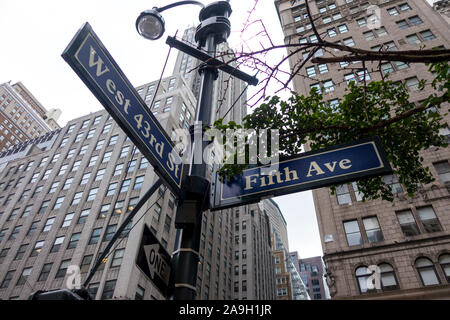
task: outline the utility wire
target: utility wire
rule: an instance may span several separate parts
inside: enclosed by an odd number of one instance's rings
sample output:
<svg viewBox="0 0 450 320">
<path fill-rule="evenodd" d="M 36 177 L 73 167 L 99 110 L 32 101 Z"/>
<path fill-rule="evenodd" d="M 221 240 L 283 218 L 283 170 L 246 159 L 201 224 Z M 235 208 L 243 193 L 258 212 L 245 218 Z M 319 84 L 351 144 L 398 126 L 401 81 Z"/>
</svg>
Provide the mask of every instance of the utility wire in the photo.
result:
<svg viewBox="0 0 450 320">
<path fill-rule="evenodd" d="M 227 111 L 222 118 L 225 118 L 227 115 L 229 113 L 239 100 L 247 89 L 249 85 L 248 82 L 247 84 L 238 97 Z M 259 69 L 255 75 L 255 78 L 256 76 L 259 72 Z M 219 111 L 220 110 L 216 111 L 219 112 Z"/>
<path fill-rule="evenodd" d="M 135 224 L 132 225 L 128 232 L 129 233 L 148 212 L 165 194 L 166 189 L 163 194 L 158 197 L 146 210 L 144 214 L 137 220 Z M 125 237 L 122 237 L 119 242 L 114 245 L 114 247 L 109 250 L 109 253 L 102 259 L 107 259 L 116 248 L 118 247 Z"/>
</svg>

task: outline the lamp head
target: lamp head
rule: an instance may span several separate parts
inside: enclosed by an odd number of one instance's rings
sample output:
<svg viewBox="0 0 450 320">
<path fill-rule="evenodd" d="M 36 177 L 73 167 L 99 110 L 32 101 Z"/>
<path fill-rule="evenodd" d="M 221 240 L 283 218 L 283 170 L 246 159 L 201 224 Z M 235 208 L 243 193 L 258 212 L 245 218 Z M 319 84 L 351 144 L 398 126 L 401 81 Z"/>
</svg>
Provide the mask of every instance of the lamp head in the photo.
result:
<svg viewBox="0 0 450 320">
<path fill-rule="evenodd" d="M 148 10 L 143 11 L 139 16 L 136 21 L 136 28 L 139 34 L 143 37 L 150 40 L 156 40 L 160 38 L 164 33 L 165 29 L 164 25 L 165 23 L 163 18 L 159 12 L 158 12 L 156 6 L 154 9 Z"/>
</svg>

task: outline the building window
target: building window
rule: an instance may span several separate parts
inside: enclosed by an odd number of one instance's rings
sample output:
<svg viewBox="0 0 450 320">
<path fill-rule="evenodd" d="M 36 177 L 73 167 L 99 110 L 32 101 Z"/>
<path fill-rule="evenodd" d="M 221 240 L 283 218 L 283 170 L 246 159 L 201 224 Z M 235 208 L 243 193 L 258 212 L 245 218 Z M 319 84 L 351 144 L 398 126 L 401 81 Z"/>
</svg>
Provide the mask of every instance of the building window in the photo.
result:
<svg viewBox="0 0 450 320">
<path fill-rule="evenodd" d="M 328 68 L 326 64 L 320 64 L 318 65 L 319 73 L 322 74 L 328 72 Z"/>
<path fill-rule="evenodd" d="M 437 275 L 433 262 L 427 258 L 423 257 L 422 258 L 418 258 L 415 263 L 416 268 L 420 276 L 423 285 L 426 286 L 432 285 L 436 285 L 440 284 L 440 281 Z"/>
<path fill-rule="evenodd" d="M 42 231 L 43 232 L 48 232 L 51 228 L 54 222 L 55 218 L 56 217 L 50 217 L 52 218 L 48 218 L 46 222 Z"/>
<path fill-rule="evenodd" d="M 64 260 L 62 261 L 58 270 L 55 276 L 55 278 L 61 278 L 65 276 L 66 275 L 67 269 L 70 263 L 70 259 L 66 260 Z"/>
<path fill-rule="evenodd" d="M 145 289 L 139 285 L 138 284 L 135 295 L 135 300 L 142 300 L 144 299 Z"/>
<path fill-rule="evenodd" d="M 103 239 L 104 242 L 107 241 L 111 240 L 115 233 L 117 226 L 116 224 L 112 225 L 107 226 Z"/>
<path fill-rule="evenodd" d="M 89 129 L 86 139 L 89 139 L 93 137 L 96 129 L 91 129 L 90 131 Z"/>
<path fill-rule="evenodd" d="M 86 201 L 93 201 L 95 198 L 99 188 L 93 188 L 89 190 L 88 199 L 87 197 Z"/>
<path fill-rule="evenodd" d="M 91 244 L 95 244 L 99 241 L 102 228 L 95 228 L 92 232 L 89 242 L 89 246 Z"/>
<path fill-rule="evenodd" d="M 412 45 L 416 45 L 421 43 L 421 41 L 416 34 L 411 34 L 413 35 L 409 35 L 406 37 L 408 42 Z"/>
<path fill-rule="evenodd" d="M 147 168 L 149 164 L 148 160 L 144 157 L 142 159 L 141 157 L 140 167 L 139 165 L 139 170 Z"/>
<path fill-rule="evenodd" d="M 61 236 L 56 238 L 54 243 L 50 251 L 51 252 L 58 252 L 60 247 L 61 247 L 62 243 L 64 242 L 65 236 Z"/>
<path fill-rule="evenodd" d="M 108 145 L 109 146 L 116 144 L 116 143 L 118 139 L 118 135 L 115 135 L 111 137 Z"/>
<path fill-rule="evenodd" d="M 405 210 L 396 213 L 399 223 L 403 232 L 405 236 L 414 236 L 419 234 L 419 230 L 411 210 Z"/>
<path fill-rule="evenodd" d="M 405 12 L 405 11 L 412 10 L 410 6 L 406 3 L 402 4 L 400 4 L 399 7 L 400 11 Z"/>
<path fill-rule="evenodd" d="M 363 244 L 363 243 L 359 227 L 357 220 L 350 220 L 352 221 L 348 221 L 344 222 L 344 227 L 347 239 L 348 245 L 350 246 L 359 245 Z"/>
<path fill-rule="evenodd" d="M 60 208 L 61 207 L 65 197 L 63 195 L 62 197 L 58 197 L 55 202 L 53 209 L 54 210 L 56 210 Z"/>
<path fill-rule="evenodd" d="M 88 167 L 94 166 L 96 164 L 98 157 L 98 155 L 95 155 L 91 157 L 89 163 L 88 162 Z"/>
<path fill-rule="evenodd" d="M 403 190 L 400 184 L 396 175 L 386 175 L 388 176 L 383 176 L 383 179 L 384 183 L 390 187 L 393 194 L 395 194 L 403 192 Z"/>
<path fill-rule="evenodd" d="M 144 181 L 144 177 L 143 175 L 141 176 L 136 177 L 135 182 L 133 188 L 133 190 L 141 189 L 142 187 L 142 185 Z"/>
<path fill-rule="evenodd" d="M 43 247 L 44 243 L 44 241 L 38 241 L 37 243 L 36 241 L 33 251 L 31 251 L 30 256 L 31 257 L 38 255 L 38 253 L 40 253 Z"/>
<path fill-rule="evenodd" d="M 91 283 L 88 287 L 88 289 L 87 289 L 91 297 L 95 299 L 96 296 L 99 288 L 99 283 Z"/>
<path fill-rule="evenodd" d="M 98 215 L 98 219 L 102 219 L 106 218 L 107 215 L 110 209 L 110 204 L 104 204 L 106 205 L 102 205 L 100 211 Z"/>
<path fill-rule="evenodd" d="M 90 209 L 86 209 L 81 211 L 80 216 L 77 222 L 77 224 L 81 224 L 85 222 L 90 212 Z"/>
<path fill-rule="evenodd" d="M 413 16 L 409 18 L 408 17 L 409 22 L 414 26 L 422 24 L 423 22 L 420 18 L 420 17 L 416 15 L 417 16 Z"/>
<path fill-rule="evenodd" d="M 89 271 L 89 267 L 92 261 L 93 255 L 87 255 L 83 257 L 80 267 L 80 272 L 83 273 L 87 273 Z"/>
<path fill-rule="evenodd" d="M 368 41 L 376 39 L 375 38 L 375 36 L 373 32 L 371 31 L 367 31 L 363 33 L 364 38 Z"/>
<path fill-rule="evenodd" d="M 325 82 L 324 80 L 323 86 L 324 84 L 325 93 L 328 93 L 334 91 L 334 84 L 332 80 L 326 80 Z"/>
<path fill-rule="evenodd" d="M 338 204 L 342 205 L 343 204 L 347 204 L 352 203 L 349 189 L 347 184 L 344 184 L 337 187 L 336 188 L 336 192 Z"/>
<path fill-rule="evenodd" d="M 399 20 L 401 21 L 397 21 L 396 23 L 399 29 L 405 29 L 409 28 L 409 25 L 406 20 Z"/>
<path fill-rule="evenodd" d="M 84 155 L 86 152 L 89 146 L 90 145 L 83 145 L 80 150 L 79 153 L 79 155 Z"/>
<path fill-rule="evenodd" d="M 53 263 L 48 263 L 43 265 L 42 269 L 37 281 L 46 281 L 51 270 Z"/>
<path fill-rule="evenodd" d="M 386 263 L 382 263 L 377 266 L 380 268 L 380 274 L 382 290 L 385 291 L 394 290 L 399 289 L 394 270 L 392 266 Z"/>
<path fill-rule="evenodd" d="M 365 18 L 361 18 L 356 20 L 359 27 L 363 27 L 363 26 L 367 25 L 367 22 Z"/>
<path fill-rule="evenodd" d="M 100 118 L 101 120 L 102 116 L 98 116 L 96 117 L 95 118 L 93 124 L 94 125 L 98 125 L 100 122 Z"/>
<path fill-rule="evenodd" d="M 381 64 L 381 68 L 384 74 L 388 74 L 395 71 L 391 63 L 389 62 Z"/>
<path fill-rule="evenodd" d="M 327 30 L 328 35 L 329 37 L 333 37 L 337 36 L 337 33 L 335 28 L 331 28 Z"/>
<path fill-rule="evenodd" d="M 446 184 L 450 183 L 450 165 L 448 161 L 443 161 L 441 162 L 433 163 L 433 165 L 438 175 L 442 182 L 442 183 Z"/>
<path fill-rule="evenodd" d="M 18 250 L 14 259 L 14 260 L 18 260 L 22 259 L 26 250 L 28 246 L 28 244 L 24 244 L 20 246 Z"/>
<path fill-rule="evenodd" d="M 87 183 L 90 177 L 91 173 L 85 173 L 82 177 L 81 182 L 80 180 L 80 185 L 83 185 Z"/>
<path fill-rule="evenodd" d="M 126 146 L 122 148 L 121 151 L 119 158 L 125 157 L 127 156 L 130 149 L 130 146 Z"/>
<path fill-rule="evenodd" d="M 393 8 L 388 8 L 387 11 L 389 14 L 389 15 L 394 16 L 398 15 L 399 13 L 396 7 L 391 7 Z"/>
<path fill-rule="evenodd" d="M 105 125 L 103 129 L 102 134 L 109 132 L 110 129 L 112 124 L 110 123 L 109 123 Z"/>
<path fill-rule="evenodd" d="M 118 184 L 117 182 L 112 182 L 114 183 L 110 183 L 110 185 L 108 187 L 107 191 L 106 196 L 109 196 L 114 194 Z"/>
<path fill-rule="evenodd" d="M 71 223 L 74 215 L 74 213 L 67 213 L 64 218 L 64 220 L 62 226 L 61 226 L 62 228 L 70 226 Z"/>
<path fill-rule="evenodd" d="M 131 181 L 131 179 L 127 179 L 123 180 L 120 190 L 120 193 L 125 192 L 126 192 L 130 189 L 129 188 Z"/>
<path fill-rule="evenodd" d="M 121 164 L 117 164 L 115 167 L 113 175 L 114 176 L 120 175 L 122 171 L 124 165 L 122 162 Z"/>
<path fill-rule="evenodd" d="M 77 134 L 75 139 L 74 142 L 75 143 L 79 142 L 80 140 L 81 142 L 81 139 L 84 133 L 82 132 L 78 134 Z"/>
<path fill-rule="evenodd" d="M 366 233 L 368 239 L 370 243 L 379 242 L 384 240 L 383 237 L 379 223 L 377 217 L 368 217 L 362 219 Z"/>
<path fill-rule="evenodd" d="M 349 38 L 343 39 L 344 46 L 345 45 L 350 47 L 355 46 L 355 44 L 352 38 L 351 37 Z"/>
<path fill-rule="evenodd" d="M 22 214 L 21 218 L 25 218 L 25 217 L 29 216 L 29 215 L 31 211 L 32 205 L 27 205 L 24 210 Z"/>
<path fill-rule="evenodd" d="M 91 120 L 87 120 L 83 121 L 81 128 L 82 129 L 86 128 L 87 126 L 88 128 L 88 125 L 90 121 Z"/>
<path fill-rule="evenodd" d="M 310 66 L 312 67 L 307 67 L 306 70 L 307 76 L 311 77 L 316 75 L 316 71 L 314 66 Z"/>
<path fill-rule="evenodd" d="M 356 269 L 355 274 L 360 292 L 361 293 L 365 293 L 368 291 L 367 284 L 368 277 L 372 275 L 372 274 L 366 266 L 361 266 Z"/>
<path fill-rule="evenodd" d="M 438 219 L 437 218 L 433 209 L 431 205 L 426 207 L 418 208 L 417 210 L 419 218 L 426 232 L 437 232 L 442 231 L 442 229 Z"/>
<path fill-rule="evenodd" d="M 81 233 L 74 233 L 71 237 L 69 241 L 69 243 L 67 249 L 72 249 L 76 247 L 81 235 Z"/>
<path fill-rule="evenodd" d="M 117 267 L 121 265 L 123 258 L 125 249 L 116 249 L 114 253 L 111 265 L 111 267 Z"/>
<path fill-rule="evenodd" d="M 24 268 L 22 273 L 18 280 L 16 285 L 18 286 L 20 285 L 24 285 L 27 279 L 31 273 L 32 269 L 32 267 L 26 267 L 28 268 Z"/>
<path fill-rule="evenodd" d="M 70 187 L 73 180 L 73 178 L 68 178 L 65 182 L 63 186 L 62 190 L 68 190 Z"/>
<path fill-rule="evenodd" d="M 106 163 L 110 161 L 112 153 L 112 151 L 107 151 L 109 152 L 105 152 L 104 157 L 103 155 L 102 163 Z"/>
<path fill-rule="evenodd" d="M 439 257 L 439 263 L 445 276 L 448 283 L 450 283 L 450 254 L 444 254 Z"/>
<path fill-rule="evenodd" d="M 34 221 L 31 225 L 28 231 L 26 236 L 31 236 L 35 233 L 34 232 L 37 228 L 40 221 Z M 1 238 L 0 236 L 0 240 L 1 242 Z"/>
</svg>

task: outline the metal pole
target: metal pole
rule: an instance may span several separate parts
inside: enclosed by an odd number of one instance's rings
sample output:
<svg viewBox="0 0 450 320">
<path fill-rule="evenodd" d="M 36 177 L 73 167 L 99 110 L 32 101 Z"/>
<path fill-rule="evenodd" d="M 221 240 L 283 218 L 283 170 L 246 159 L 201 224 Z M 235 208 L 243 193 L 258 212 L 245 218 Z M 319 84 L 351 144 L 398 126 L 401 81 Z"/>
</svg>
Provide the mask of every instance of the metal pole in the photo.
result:
<svg viewBox="0 0 450 320">
<path fill-rule="evenodd" d="M 83 287 L 86 287 L 89 283 L 91 279 L 107 254 L 126 226 L 133 218 L 140 209 L 145 203 L 153 194 L 160 186 L 162 183 L 162 181 L 159 177 L 154 184 L 150 188 L 142 197 L 130 213 L 125 219 L 114 235 L 108 243 L 105 249 L 90 272 L 88 276 L 83 284 Z"/>
<path fill-rule="evenodd" d="M 194 208 L 186 208 L 187 201 L 183 202 L 181 210 L 185 215 L 188 210 L 195 210 L 195 219 L 194 223 L 177 230 L 177 248 L 173 254 L 173 263 L 175 263 L 175 283 L 173 299 L 178 300 L 194 300 L 196 297 L 196 282 L 199 257 L 199 247 L 201 232 L 201 225 L 203 210 L 206 201 L 209 201 L 209 181 L 205 179 L 207 166 L 205 162 L 198 164 L 193 163 L 193 156 L 189 176 L 190 180 L 185 182 L 190 184 L 198 191 L 196 195 L 192 195 L 186 199 L 195 201 Z M 216 77 L 217 70 L 206 67 L 201 70 L 201 82 L 199 99 L 195 120 L 201 122 L 202 126 L 202 132 L 205 125 L 209 125 L 211 116 L 211 107 L 213 92 L 213 84 Z M 197 141 L 193 145 L 193 154 L 200 152 L 203 156 L 203 151 L 209 142 Z M 206 43 L 206 51 L 215 53 L 215 49 L 214 34 L 208 36 Z"/>
</svg>

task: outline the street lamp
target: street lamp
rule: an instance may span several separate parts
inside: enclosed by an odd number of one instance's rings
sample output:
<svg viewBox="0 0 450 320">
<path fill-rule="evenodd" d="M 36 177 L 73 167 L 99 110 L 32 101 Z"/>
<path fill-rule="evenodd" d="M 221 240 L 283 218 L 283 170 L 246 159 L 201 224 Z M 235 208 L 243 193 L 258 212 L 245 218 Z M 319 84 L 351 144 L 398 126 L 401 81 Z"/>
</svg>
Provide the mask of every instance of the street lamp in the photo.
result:
<svg viewBox="0 0 450 320">
<path fill-rule="evenodd" d="M 188 4 L 193 4 L 198 5 L 204 8 L 204 6 L 201 2 L 195 1 L 181 1 L 159 8 L 155 7 L 150 10 L 146 10 L 142 12 L 139 16 L 136 21 L 136 28 L 139 34 L 145 38 L 149 40 L 156 40 L 160 38 L 164 33 L 165 29 L 165 22 L 163 18 L 160 13 L 165 10 L 178 6 Z"/>
</svg>

